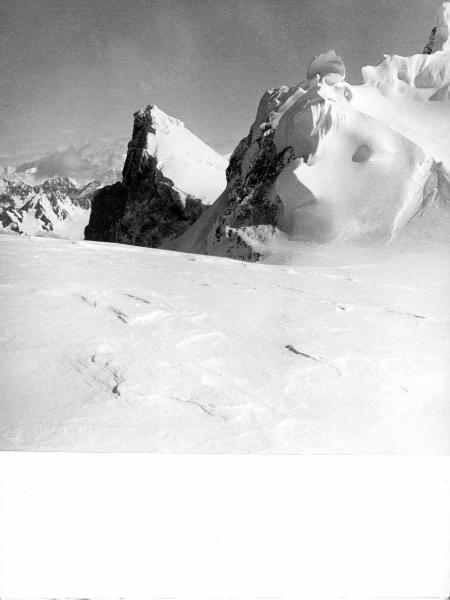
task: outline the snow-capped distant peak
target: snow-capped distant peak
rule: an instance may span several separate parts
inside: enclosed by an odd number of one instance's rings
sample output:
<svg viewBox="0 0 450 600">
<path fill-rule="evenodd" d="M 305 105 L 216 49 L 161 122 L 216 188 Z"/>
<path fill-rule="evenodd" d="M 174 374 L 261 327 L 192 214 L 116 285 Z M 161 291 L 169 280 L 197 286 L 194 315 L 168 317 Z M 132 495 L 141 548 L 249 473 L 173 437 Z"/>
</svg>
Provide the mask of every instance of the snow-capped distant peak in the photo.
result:
<svg viewBox="0 0 450 600">
<path fill-rule="evenodd" d="M 53 184 L 59 186 L 70 185 L 74 187 L 78 187 L 78 184 L 75 179 L 74 179 L 70 177 L 65 177 L 58 175 L 54 175 L 54 176 L 48 179 L 44 182 L 42 183 Z"/>
</svg>

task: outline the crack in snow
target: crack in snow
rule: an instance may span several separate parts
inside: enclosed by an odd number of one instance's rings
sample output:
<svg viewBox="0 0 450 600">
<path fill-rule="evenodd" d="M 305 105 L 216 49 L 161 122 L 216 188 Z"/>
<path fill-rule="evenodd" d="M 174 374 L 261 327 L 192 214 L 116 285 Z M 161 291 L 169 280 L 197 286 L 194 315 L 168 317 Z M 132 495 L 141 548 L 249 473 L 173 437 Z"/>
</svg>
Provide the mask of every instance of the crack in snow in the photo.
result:
<svg viewBox="0 0 450 600">
<path fill-rule="evenodd" d="M 152 303 L 148 300 L 144 298 L 139 297 L 132 294 L 126 293 L 121 294 L 123 295 L 136 300 L 143 303 L 147 304 L 151 304 Z"/>
<path fill-rule="evenodd" d="M 96 308 L 97 307 L 97 303 L 98 302 L 89 300 L 87 297 L 81 294 L 72 294 L 76 297 L 79 298 L 79 299 L 90 307 L 92 308 Z"/>
<path fill-rule="evenodd" d="M 104 361 L 97 354 L 93 353 L 88 358 L 79 358 L 73 361 L 69 361 L 70 366 L 77 372 L 83 375 L 87 372 L 92 381 L 90 382 L 85 378 L 86 383 L 91 387 L 99 387 L 106 391 L 110 391 L 115 396 L 119 397 L 122 395 L 119 386 L 126 381 L 120 372 L 118 368 L 113 365 L 110 360 Z"/>
<path fill-rule="evenodd" d="M 336 367 L 329 362 L 327 360 L 320 357 L 316 357 L 314 356 L 298 350 L 293 346 L 293 345 L 289 344 L 285 346 L 285 348 L 292 352 L 296 354 L 312 360 L 316 362 L 322 363 L 332 368 L 340 375 L 342 375 L 342 372 Z"/>
<path fill-rule="evenodd" d="M 205 405 L 200 402 L 193 399 L 183 399 L 173 396 L 168 396 L 172 399 L 178 402 L 186 404 L 191 404 L 199 407 L 202 411 L 211 416 L 215 417 L 219 417 L 223 419 L 223 420 L 227 420 L 226 419 L 223 415 L 218 415 L 213 412 L 207 408 L 206 407 Z M 208 406 L 211 407 L 215 408 L 213 404 L 209 403 L 208 402 Z"/>
<path fill-rule="evenodd" d="M 113 306 L 110 306 L 110 310 L 115 314 L 117 318 L 123 322 L 123 323 L 128 324 L 128 315 L 119 309 Z"/>
<path fill-rule="evenodd" d="M 400 311 L 395 309 L 385 308 L 384 310 L 387 312 L 408 316 L 420 319 L 425 319 L 429 318 L 429 316 L 425 316 L 414 313 Z"/>
<path fill-rule="evenodd" d="M 327 300 L 311 297 L 311 294 L 304 290 L 277 285 L 278 288 L 295 292 L 303 295 L 305 301 L 311 302 L 315 302 L 326 305 L 331 306 L 344 312 L 356 309 L 361 311 L 370 312 L 382 311 L 383 310 L 387 312 L 413 317 L 419 319 L 426 319 L 431 318 L 430 315 L 422 315 L 412 312 L 407 312 L 384 307 L 383 308 L 357 305 L 347 305 Z"/>
</svg>

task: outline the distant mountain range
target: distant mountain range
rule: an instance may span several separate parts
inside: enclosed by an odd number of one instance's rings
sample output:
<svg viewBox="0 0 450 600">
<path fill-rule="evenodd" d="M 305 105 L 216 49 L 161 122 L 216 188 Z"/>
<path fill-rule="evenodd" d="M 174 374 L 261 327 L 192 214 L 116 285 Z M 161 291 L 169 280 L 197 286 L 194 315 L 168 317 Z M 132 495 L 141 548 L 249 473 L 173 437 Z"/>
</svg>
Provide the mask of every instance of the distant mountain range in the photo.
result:
<svg viewBox="0 0 450 600">
<path fill-rule="evenodd" d="M 102 186 L 113 183 L 121 178 L 121 171 L 126 153 L 126 138 L 104 139 L 76 148 L 72 147 L 50 152 L 39 158 L 15 165 L 3 165 L 0 175 L 0 231 L 4 233 L 12 233 L 80 239 L 84 239 L 84 229 L 89 219 L 91 200 L 95 191 Z"/>
<path fill-rule="evenodd" d="M 74 181 L 68 178 L 57 177 L 50 179 L 39 185 L 32 186 L 25 183 L 17 177 L 9 179 L 0 176 L 0 224 L 3 233 L 15 233 L 29 235 L 41 235 L 74 239 L 84 239 L 84 228 L 89 220 L 90 203 L 93 192 L 89 187 L 79 188 Z"/>
<path fill-rule="evenodd" d="M 85 185 L 94 180 L 100 181 L 102 186 L 119 180 L 126 154 L 127 142 L 127 137 L 111 138 L 106 138 L 77 147 L 70 146 L 61 150 L 57 150 L 47 153 L 43 156 L 32 160 L 20 163 L 13 167 L 9 167 L 8 171 L 16 173 L 22 180 L 31 185 L 38 185 L 53 177 L 67 177 L 75 181 L 77 185 Z"/>
</svg>

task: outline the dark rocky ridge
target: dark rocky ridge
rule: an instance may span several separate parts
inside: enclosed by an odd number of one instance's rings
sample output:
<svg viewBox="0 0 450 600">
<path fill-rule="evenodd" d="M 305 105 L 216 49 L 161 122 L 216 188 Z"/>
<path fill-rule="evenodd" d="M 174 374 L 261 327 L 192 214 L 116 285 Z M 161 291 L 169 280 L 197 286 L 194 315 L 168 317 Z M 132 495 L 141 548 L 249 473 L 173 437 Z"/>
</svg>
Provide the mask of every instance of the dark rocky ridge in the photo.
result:
<svg viewBox="0 0 450 600">
<path fill-rule="evenodd" d="M 437 27 L 433 27 L 433 28 L 431 32 L 429 40 L 424 48 L 422 52 L 424 54 L 432 54 L 434 46 Z"/>
<path fill-rule="evenodd" d="M 146 151 L 147 133 L 155 133 L 150 104 L 146 109 L 135 112 L 132 138 L 128 145 L 128 150 L 122 174 L 122 182 L 101 188 L 94 195 L 89 223 L 85 230 L 85 239 L 120 243 L 151 247 L 159 247 L 165 242 L 182 234 L 195 222 L 205 209 L 201 200 L 188 196 L 184 204 L 171 179 L 163 175 L 157 166 L 157 159 Z"/>
</svg>

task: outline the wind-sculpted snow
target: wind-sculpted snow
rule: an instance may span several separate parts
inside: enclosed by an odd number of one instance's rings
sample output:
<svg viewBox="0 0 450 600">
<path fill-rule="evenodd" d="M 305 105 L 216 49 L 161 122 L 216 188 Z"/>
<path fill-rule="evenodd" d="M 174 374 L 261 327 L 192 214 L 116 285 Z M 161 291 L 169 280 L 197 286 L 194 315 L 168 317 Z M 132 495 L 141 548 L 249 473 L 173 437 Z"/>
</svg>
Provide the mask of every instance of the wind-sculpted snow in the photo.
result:
<svg viewBox="0 0 450 600">
<path fill-rule="evenodd" d="M 445 2 L 425 53 L 407 57 L 388 55 L 378 66 L 363 68 L 363 85 L 351 85 L 345 81 L 345 68 L 341 59 L 331 50 L 313 59 L 307 70 L 307 79 L 292 87 L 286 86 L 266 92 L 261 101 L 249 135 L 241 141 L 231 157 L 227 175 L 228 187 L 211 211 L 170 247 L 179 250 L 257 260 L 271 254 L 275 237 L 279 246 L 283 232 L 288 241 L 315 243 L 355 242 L 364 244 L 388 242 L 398 235 L 407 235 L 412 220 L 434 206 L 446 213 L 449 204 L 450 158 L 450 53 L 448 38 L 450 3 Z"/>
<path fill-rule="evenodd" d="M 113 244 L 4 236 L 0 236 L 2 259 L 0 315 L 2 324 L 0 399 L 0 449 L 19 450 L 208 452 L 441 453 L 450 452 L 449 370 L 450 328 L 448 263 L 450 256 L 433 238 L 410 247 L 362 250 L 343 245 L 331 251 L 327 245 L 306 247 L 295 256 L 273 257 L 275 264 L 253 264 L 219 258 Z"/>
</svg>

